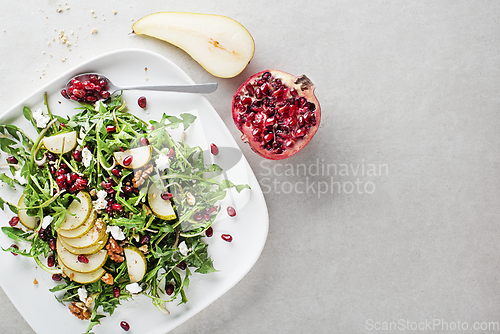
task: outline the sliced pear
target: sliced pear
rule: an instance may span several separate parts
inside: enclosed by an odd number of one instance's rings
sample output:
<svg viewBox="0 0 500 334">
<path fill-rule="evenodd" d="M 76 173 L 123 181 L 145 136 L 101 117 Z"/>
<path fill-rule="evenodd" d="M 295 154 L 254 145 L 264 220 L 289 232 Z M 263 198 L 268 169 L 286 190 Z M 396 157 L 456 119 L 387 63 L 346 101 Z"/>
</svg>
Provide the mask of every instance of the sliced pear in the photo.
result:
<svg viewBox="0 0 500 334">
<path fill-rule="evenodd" d="M 140 281 L 144 276 L 146 272 L 147 264 L 146 259 L 143 253 L 137 248 L 133 246 L 124 246 L 124 253 L 126 261 L 130 282 L 133 283 Z"/>
<path fill-rule="evenodd" d="M 68 152 L 74 149 L 77 144 L 77 139 L 78 135 L 77 131 L 72 131 L 70 132 L 66 132 L 62 133 L 52 136 L 43 138 L 42 141 L 43 144 L 47 150 L 53 153 L 59 154 L 63 154 Z"/>
<path fill-rule="evenodd" d="M 92 272 L 86 273 L 80 273 L 72 270 L 68 268 L 60 261 L 59 260 L 59 264 L 61 268 L 65 275 L 67 275 L 72 281 L 83 284 L 88 284 L 93 283 L 99 280 L 106 272 L 103 268 L 99 268 L 96 270 Z"/>
<path fill-rule="evenodd" d="M 38 224 L 39 218 L 34 216 L 29 216 L 26 211 L 28 210 L 19 210 L 18 212 L 18 216 L 20 220 L 21 223 L 27 228 L 32 230 L 36 228 L 37 224 Z M 20 199 L 18 203 L 18 205 L 21 209 L 26 207 L 24 201 L 24 194 L 23 194 Z"/>
<path fill-rule="evenodd" d="M 176 214 L 173 208 L 170 200 L 165 200 L 161 198 L 162 191 L 158 189 L 154 183 L 152 183 L 148 191 L 148 202 L 151 209 L 156 216 L 162 219 L 167 220 L 172 220 L 176 218 Z"/>
<path fill-rule="evenodd" d="M 67 250 L 73 254 L 80 255 L 94 254 L 104 248 L 108 240 L 109 236 L 110 235 L 106 233 L 103 239 L 98 241 L 96 244 L 89 247 L 83 248 L 76 248 L 72 246 L 68 245 L 62 237 L 57 238 L 60 239 L 61 243 L 66 249 Z"/>
<path fill-rule="evenodd" d="M 80 249 L 83 248 L 88 248 L 98 244 L 98 242 L 104 239 L 106 234 L 107 234 L 106 229 L 106 223 L 101 219 L 97 219 L 95 222 L 93 227 L 86 233 L 80 237 L 76 238 L 66 238 L 60 235 L 57 236 L 66 244 L 74 248 Z"/>
<path fill-rule="evenodd" d="M 242 72 L 254 55 L 255 45 L 253 38 L 246 28 L 233 19 L 225 16 L 218 15 L 181 12 L 160 12 L 143 17 L 134 24 L 132 28 L 134 33 L 138 35 L 145 35 L 159 39 L 175 45 L 186 52 L 206 70 L 214 76 L 224 78 L 231 78 Z"/>
<path fill-rule="evenodd" d="M 85 254 L 85 256 L 88 260 L 88 263 L 83 263 L 78 260 L 78 255 L 73 254 L 66 249 L 62 244 L 59 237 L 56 243 L 56 249 L 59 260 L 68 268 L 74 271 L 82 273 L 86 273 L 94 271 L 102 267 L 106 261 L 108 256 L 107 251 L 103 249 L 93 254 Z"/>
<path fill-rule="evenodd" d="M 80 191 L 77 195 L 78 200 L 73 200 L 69 207 L 64 220 L 61 224 L 58 229 L 66 230 L 70 230 L 75 229 L 81 226 L 89 217 L 91 213 L 92 205 L 92 200 L 89 193 L 84 191 Z"/>
<path fill-rule="evenodd" d="M 59 229 L 57 231 L 59 235 L 69 239 L 73 238 L 77 238 L 82 236 L 88 232 L 89 232 L 92 227 L 93 227 L 95 222 L 97 218 L 97 214 L 95 211 L 91 211 L 91 213 L 84 223 L 78 227 L 74 229 L 69 230 Z"/>
<path fill-rule="evenodd" d="M 150 161 L 152 153 L 152 149 L 150 145 L 142 146 L 124 151 L 114 152 L 114 156 L 117 163 L 121 165 L 122 167 L 135 169 L 140 168 L 145 165 Z M 125 165 L 123 161 L 127 162 L 127 158 L 130 159 L 129 157 L 133 158 L 132 159 L 130 164 Z"/>
</svg>

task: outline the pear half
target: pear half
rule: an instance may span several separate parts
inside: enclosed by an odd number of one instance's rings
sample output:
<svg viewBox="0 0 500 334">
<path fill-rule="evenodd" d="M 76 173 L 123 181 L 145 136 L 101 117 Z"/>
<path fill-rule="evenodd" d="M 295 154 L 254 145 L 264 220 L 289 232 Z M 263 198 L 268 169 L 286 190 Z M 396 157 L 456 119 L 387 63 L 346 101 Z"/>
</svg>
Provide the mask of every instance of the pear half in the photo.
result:
<svg viewBox="0 0 500 334">
<path fill-rule="evenodd" d="M 153 213 L 159 218 L 165 220 L 171 220 L 176 219 L 176 214 L 173 208 L 170 200 L 164 200 L 161 196 L 162 192 L 158 189 L 154 183 L 152 183 L 148 190 L 148 200 L 149 206 Z"/>
<path fill-rule="evenodd" d="M 44 137 L 42 140 L 43 145 L 45 146 L 47 150 L 53 153 L 60 154 L 64 154 L 74 149 L 77 143 L 77 139 L 78 135 L 76 131 L 62 133 L 48 137 Z"/>
<path fill-rule="evenodd" d="M 33 230 L 36 228 L 39 218 L 34 216 L 29 216 L 26 211 L 27 210 L 19 210 L 18 212 L 18 216 L 21 223 L 27 228 Z M 20 199 L 18 203 L 19 208 L 24 208 L 26 207 L 24 201 L 24 194 L 23 194 Z"/>
<path fill-rule="evenodd" d="M 56 243 L 56 249 L 59 260 L 68 268 L 74 271 L 82 273 L 86 273 L 94 271 L 102 267 L 106 261 L 108 256 L 107 250 L 103 249 L 93 254 L 85 254 L 85 256 L 88 260 L 88 263 L 83 263 L 78 260 L 78 256 L 68 251 L 62 244 L 59 237 Z"/>
<path fill-rule="evenodd" d="M 123 167 L 128 168 L 134 169 L 143 167 L 145 165 L 150 161 L 152 153 L 152 149 L 150 145 L 142 146 L 135 148 L 123 151 L 114 152 L 114 157 L 117 163 Z M 127 164 L 127 159 L 129 160 L 131 159 L 130 163 Z"/>
<path fill-rule="evenodd" d="M 72 230 L 77 228 L 84 224 L 89 217 L 92 211 L 92 200 L 90 194 L 84 191 L 81 191 L 76 195 L 78 200 L 73 200 L 70 204 L 67 211 L 65 218 L 61 224 L 58 229 L 65 230 Z"/>
<path fill-rule="evenodd" d="M 145 35 L 159 39 L 175 45 L 186 52 L 206 70 L 216 77 L 229 78 L 236 76 L 244 70 L 254 55 L 255 45 L 253 38 L 246 28 L 232 18 L 220 15 L 205 14 L 182 12 L 160 12 L 140 18 L 132 27 L 134 33 L 138 35 Z"/>
<path fill-rule="evenodd" d="M 127 266 L 129 278 L 131 283 L 139 282 L 144 276 L 146 272 L 147 264 L 144 254 L 137 248 L 131 245 L 123 247 Z"/>
</svg>

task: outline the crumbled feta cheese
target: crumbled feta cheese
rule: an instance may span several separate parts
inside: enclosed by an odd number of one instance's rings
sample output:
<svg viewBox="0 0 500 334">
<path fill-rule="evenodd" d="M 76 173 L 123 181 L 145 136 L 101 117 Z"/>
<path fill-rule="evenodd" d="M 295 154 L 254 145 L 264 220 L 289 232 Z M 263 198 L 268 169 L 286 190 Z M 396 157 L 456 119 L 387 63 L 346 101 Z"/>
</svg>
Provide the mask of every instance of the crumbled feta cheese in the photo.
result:
<svg viewBox="0 0 500 334">
<path fill-rule="evenodd" d="M 80 300 L 84 303 L 86 302 L 88 295 L 88 293 L 84 286 L 78 289 L 78 295 Z"/>
<path fill-rule="evenodd" d="M 44 116 L 41 109 L 36 109 L 38 110 L 34 111 L 32 116 L 36 123 L 36 126 L 39 128 L 44 128 L 50 120 L 50 118 L 46 116 Z"/>
<path fill-rule="evenodd" d="M 117 226 L 113 226 L 109 225 L 108 224 L 106 233 L 111 233 L 112 237 L 116 240 L 124 240 L 125 238 L 125 236 L 122 230 Z"/>
<path fill-rule="evenodd" d="M 162 154 L 156 159 L 156 163 L 155 161 L 157 167 L 160 171 L 164 171 L 166 169 L 170 167 L 170 162 L 168 156 Z"/>
<path fill-rule="evenodd" d="M 127 285 L 126 286 L 126 290 L 133 294 L 138 293 L 142 291 L 142 289 L 139 285 L 138 283 L 132 283 Z"/>
<path fill-rule="evenodd" d="M 53 217 L 51 216 L 45 216 L 42 221 L 41 227 L 44 229 L 45 229 L 52 223 L 53 219 Z"/>
<path fill-rule="evenodd" d="M 184 256 L 188 255 L 189 249 L 186 244 L 185 241 L 182 241 L 179 245 L 179 252 Z"/>
<path fill-rule="evenodd" d="M 107 205 L 106 196 L 107 196 L 107 192 L 104 190 L 99 190 L 97 193 L 97 200 L 93 201 L 93 205 L 95 209 L 100 210 L 106 209 Z"/>
<path fill-rule="evenodd" d="M 14 179 L 18 181 L 21 185 L 25 185 L 27 182 L 27 180 L 22 176 L 21 175 L 21 170 L 17 170 L 14 175 Z"/>
<path fill-rule="evenodd" d="M 82 151 L 82 163 L 83 163 L 85 167 L 89 167 L 93 157 L 91 151 L 86 147 L 84 147 Z"/>
</svg>

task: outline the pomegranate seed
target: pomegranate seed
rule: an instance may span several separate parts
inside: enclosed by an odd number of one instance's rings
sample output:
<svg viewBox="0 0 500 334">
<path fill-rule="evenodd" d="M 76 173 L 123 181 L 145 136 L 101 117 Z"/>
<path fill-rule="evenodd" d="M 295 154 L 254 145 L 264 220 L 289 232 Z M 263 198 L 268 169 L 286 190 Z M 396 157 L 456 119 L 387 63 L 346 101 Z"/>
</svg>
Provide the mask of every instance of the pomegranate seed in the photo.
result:
<svg viewBox="0 0 500 334">
<path fill-rule="evenodd" d="M 268 133 L 263 137 L 265 142 L 269 142 L 273 141 L 274 137 L 274 134 L 271 132 Z"/>
<path fill-rule="evenodd" d="M 122 190 L 123 192 L 129 194 L 127 193 L 132 193 L 133 191 L 133 187 L 129 186 L 126 186 L 122 187 Z"/>
<path fill-rule="evenodd" d="M 205 221 L 210 221 L 210 219 L 211 219 L 209 214 L 205 214 L 204 213 L 203 218 Z"/>
<path fill-rule="evenodd" d="M 119 298 L 120 296 L 120 294 L 121 292 L 119 287 L 115 286 L 114 288 L 113 286 L 113 294 L 115 298 Z"/>
<path fill-rule="evenodd" d="M 146 234 L 141 237 L 140 242 L 142 245 L 149 244 L 151 237 L 150 235 Z"/>
<path fill-rule="evenodd" d="M 55 264 L 55 257 L 52 255 L 50 255 L 47 259 L 47 266 L 49 267 L 53 267 Z"/>
<path fill-rule="evenodd" d="M 54 175 L 55 173 L 56 175 L 56 170 L 54 166 L 49 166 L 49 169 L 50 173 Z"/>
<path fill-rule="evenodd" d="M 103 189 L 108 190 L 112 188 L 113 184 L 110 182 L 103 181 L 102 180 L 101 185 L 103 188 Z"/>
<path fill-rule="evenodd" d="M 196 215 L 195 213 L 194 220 L 197 221 L 201 221 L 203 219 L 203 215 L 201 213 L 197 213 Z"/>
<path fill-rule="evenodd" d="M 175 152 L 173 148 L 171 148 L 168 153 L 168 157 L 170 158 L 174 158 L 175 156 Z"/>
<path fill-rule="evenodd" d="M 128 166 L 132 163 L 133 159 L 133 156 L 131 155 L 128 156 L 123 159 L 123 164 L 124 166 Z"/>
<path fill-rule="evenodd" d="M 85 263 L 85 264 L 89 263 L 89 262 L 88 258 L 84 255 L 78 255 L 78 258 L 77 258 L 80 263 Z"/>
<path fill-rule="evenodd" d="M 67 91 L 65 90 L 67 89 L 63 89 L 62 91 L 61 89 L 61 94 L 64 98 L 68 99 L 70 98 Z"/>
<path fill-rule="evenodd" d="M 115 133 L 116 131 L 116 126 L 112 125 L 108 125 L 106 128 L 107 133 Z"/>
<path fill-rule="evenodd" d="M 81 160 L 81 151 L 79 150 L 75 150 L 74 152 L 73 150 L 72 157 L 78 162 L 82 161 Z"/>
<path fill-rule="evenodd" d="M 18 216 L 14 216 L 10 219 L 9 224 L 9 225 L 13 227 L 17 225 L 18 224 L 20 220 Z"/>
<path fill-rule="evenodd" d="M 56 239 L 52 238 L 50 240 L 49 238 L 48 244 L 49 242 L 49 246 L 51 250 L 55 250 L 56 248 Z"/>
<path fill-rule="evenodd" d="M 227 207 L 227 212 L 229 216 L 234 217 L 236 215 L 236 211 L 235 211 L 234 207 L 230 206 Z"/>
<path fill-rule="evenodd" d="M 52 276 L 52 280 L 57 281 L 61 281 L 62 279 L 62 278 L 61 274 L 53 274 Z"/>
<path fill-rule="evenodd" d="M 185 270 L 187 267 L 187 263 L 185 261 L 181 261 L 178 265 L 177 263 L 177 267 L 181 269 L 181 270 Z"/>
<path fill-rule="evenodd" d="M 145 137 L 141 137 L 140 140 L 141 145 L 144 146 L 148 146 L 149 144 L 149 140 Z"/>
<path fill-rule="evenodd" d="M 165 192 L 161 194 L 161 198 L 166 201 L 171 199 L 173 198 L 173 194 L 169 192 Z"/>
<path fill-rule="evenodd" d="M 229 234 L 222 234 L 221 237 L 224 241 L 228 242 L 232 242 L 233 239 L 231 235 Z"/>
<path fill-rule="evenodd" d="M 46 240 L 47 238 L 47 234 L 45 229 L 41 228 L 40 228 L 38 232 L 38 235 L 41 240 Z"/>
<path fill-rule="evenodd" d="M 18 164 L 18 160 L 13 156 L 9 156 L 7 159 L 8 163 L 13 164 Z"/>
<path fill-rule="evenodd" d="M 171 296 L 174 291 L 174 285 L 170 283 L 166 285 L 165 290 L 166 294 Z"/>
<path fill-rule="evenodd" d="M 93 83 L 98 83 L 98 77 L 95 75 L 93 74 L 89 76 L 89 80 Z"/>
<path fill-rule="evenodd" d="M 75 98 L 81 99 L 86 96 L 86 92 L 82 89 L 75 89 L 73 92 L 73 96 L 77 97 Z"/>
<path fill-rule="evenodd" d="M 210 227 L 205 231 L 205 235 L 208 237 L 212 237 L 213 235 L 213 229 L 214 228 Z"/>
<path fill-rule="evenodd" d="M 212 143 L 211 146 L 211 153 L 214 155 L 218 155 L 219 153 L 219 149 L 216 144 Z"/>
<path fill-rule="evenodd" d="M 125 321 L 121 321 L 120 325 L 123 330 L 125 331 L 129 331 L 130 329 L 130 325 Z"/>
<path fill-rule="evenodd" d="M 56 158 L 55 154 L 51 153 L 52 152 L 48 152 L 47 151 L 46 156 L 49 161 L 55 161 L 56 159 Z"/>
<path fill-rule="evenodd" d="M 15 249 L 18 250 L 19 248 L 16 244 L 12 244 L 10 247 Z M 15 256 L 19 255 L 13 252 L 10 253 L 13 254 Z"/>
<path fill-rule="evenodd" d="M 72 82 L 73 84 L 74 89 L 80 89 L 84 88 L 83 83 L 77 80 L 75 80 Z"/>
<path fill-rule="evenodd" d="M 300 138 L 304 137 L 306 134 L 306 129 L 303 127 L 298 129 L 297 128 L 296 135 L 299 139 Z"/>
<path fill-rule="evenodd" d="M 262 79 L 266 81 L 269 81 L 271 77 L 272 76 L 270 72 L 267 71 L 262 74 Z"/>
<path fill-rule="evenodd" d="M 245 87 L 248 92 L 249 95 L 252 96 L 256 93 L 255 92 L 253 86 L 251 84 L 247 84 Z"/>
<path fill-rule="evenodd" d="M 107 91 L 104 91 L 100 92 L 100 94 L 101 98 L 106 99 L 110 97 L 110 93 Z"/>
<path fill-rule="evenodd" d="M 121 177 L 122 176 L 122 172 L 119 169 L 115 168 L 113 169 L 112 170 L 112 174 L 117 177 Z"/>
<path fill-rule="evenodd" d="M 122 208 L 121 204 L 115 203 L 116 204 L 112 204 L 112 210 L 115 211 L 119 211 L 119 212 L 123 211 L 123 206 Z"/>
<path fill-rule="evenodd" d="M 138 104 L 140 108 L 145 109 L 147 106 L 147 102 L 146 97 L 142 96 L 138 98 Z"/>
</svg>

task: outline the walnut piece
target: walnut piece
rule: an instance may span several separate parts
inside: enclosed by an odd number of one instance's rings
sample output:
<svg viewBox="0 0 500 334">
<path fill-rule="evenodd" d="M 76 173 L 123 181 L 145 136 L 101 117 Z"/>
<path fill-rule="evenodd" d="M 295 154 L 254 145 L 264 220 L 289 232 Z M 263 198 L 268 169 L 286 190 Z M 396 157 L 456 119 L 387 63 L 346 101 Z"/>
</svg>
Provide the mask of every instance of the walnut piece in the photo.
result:
<svg viewBox="0 0 500 334">
<path fill-rule="evenodd" d="M 91 313 L 85 305 L 84 303 L 80 302 L 72 302 L 68 307 L 71 313 L 81 320 L 86 320 L 90 319 L 91 315 Z"/>
<path fill-rule="evenodd" d="M 142 169 L 136 170 L 134 173 L 134 178 L 133 176 L 132 182 L 133 186 L 137 188 L 141 186 L 147 179 L 152 172 L 153 170 L 153 166 L 150 162 Z"/>
<path fill-rule="evenodd" d="M 102 277 L 101 276 L 101 280 L 105 283 L 109 285 L 113 285 L 114 280 L 112 275 L 108 273 L 104 273 L 106 274 Z"/>
<path fill-rule="evenodd" d="M 190 193 L 192 192 L 186 192 L 186 199 L 188 204 L 194 206 L 196 202 L 196 198 Z"/>
<path fill-rule="evenodd" d="M 108 244 L 106 246 L 107 252 L 108 250 L 108 255 L 110 259 L 118 263 L 120 263 L 124 261 L 123 248 L 119 246 L 117 242 L 112 238 L 110 236 Z"/>
</svg>

